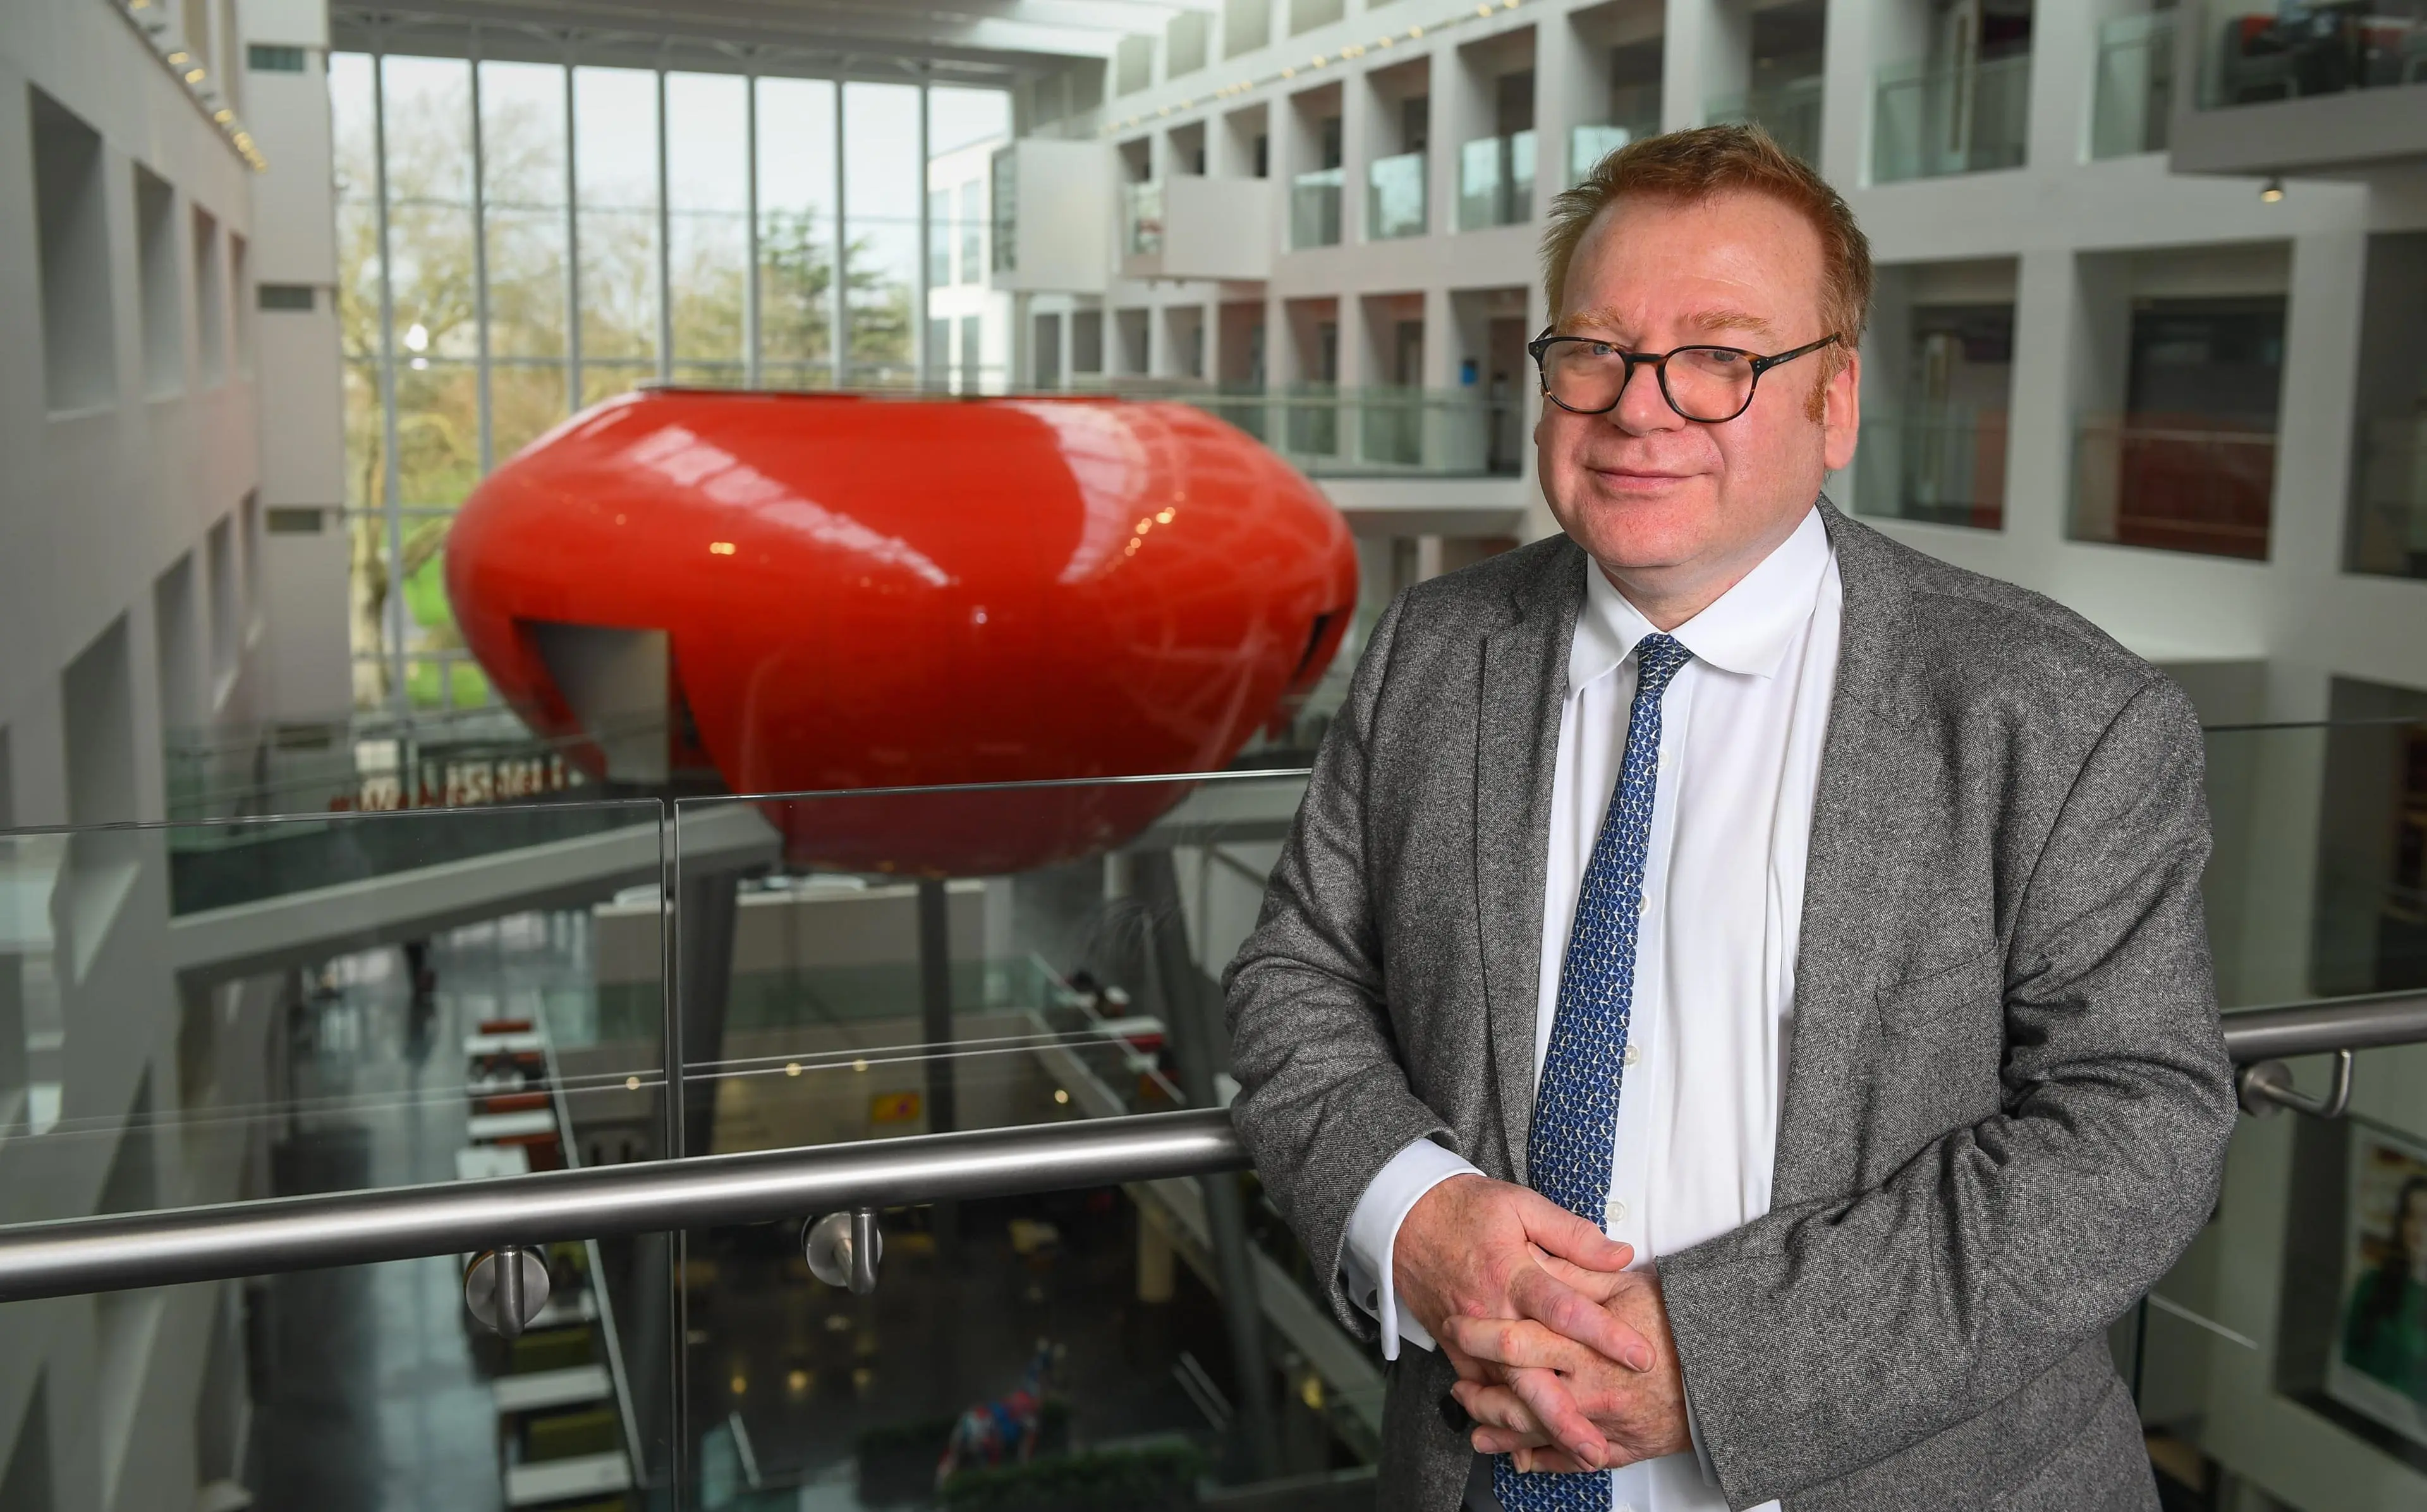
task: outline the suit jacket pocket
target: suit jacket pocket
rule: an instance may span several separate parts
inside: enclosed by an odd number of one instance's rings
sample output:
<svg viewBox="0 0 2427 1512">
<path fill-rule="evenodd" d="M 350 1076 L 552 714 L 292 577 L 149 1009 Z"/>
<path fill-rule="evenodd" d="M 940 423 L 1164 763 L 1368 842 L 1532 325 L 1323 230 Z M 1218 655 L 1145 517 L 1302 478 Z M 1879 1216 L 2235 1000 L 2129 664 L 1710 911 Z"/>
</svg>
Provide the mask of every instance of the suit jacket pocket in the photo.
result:
<svg viewBox="0 0 2427 1512">
<path fill-rule="evenodd" d="M 1995 944 L 1950 966 L 1920 972 L 1879 992 L 1876 1010 L 1883 1032 L 1891 1035 L 1909 1033 L 1966 1012 L 1987 1022 L 2001 1021 L 2004 981 L 2004 949 Z"/>
</svg>

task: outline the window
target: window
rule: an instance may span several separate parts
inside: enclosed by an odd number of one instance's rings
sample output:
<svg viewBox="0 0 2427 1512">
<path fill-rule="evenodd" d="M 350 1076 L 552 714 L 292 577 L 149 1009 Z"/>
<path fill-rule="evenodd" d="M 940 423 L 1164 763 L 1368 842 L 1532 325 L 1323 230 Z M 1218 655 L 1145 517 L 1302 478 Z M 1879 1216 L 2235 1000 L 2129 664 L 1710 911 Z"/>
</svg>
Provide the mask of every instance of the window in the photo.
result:
<svg viewBox="0 0 2427 1512">
<path fill-rule="evenodd" d="M 100 135 L 41 91 L 30 91 L 46 400 L 53 413 L 84 410 L 108 402 L 115 398 L 114 340 L 109 282 L 111 265 L 103 184 L 104 157 Z"/>
<path fill-rule="evenodd" d="M 762 382 L 773 386 L 801 388 L 832 384 L 832 287 L 837 211 L 834 179 L 838 119 L 833 84 L 825 80 L 760 79 L 757 89 L 759 150 L 759 294 Z"/>
<path fill-rule="evenodd" d="M 1133 35 L 1121 38 L 1116 45 L 1114 66 L 1116 95 L 1128 95 L 1144 90 L 1151 86 L 1154 41 L 1151 37 Z"/>
<path fill-rule="evenodd" d="M 964 284 L 984 283 L 983 242 L 985 224 L 984 184 L 973 179 L 962 185 L 959 191 L 960 212 L 958 220 L 960 282 Z"/>
<path fill-rule="evenodd" d="M 138 287 L 147 397 L 163 398 L 181 392 L 185 382 L 185 341 L 173 189 L 165 182 L 138 165 L 134 168 Z"/>
<path fill-rule="evenodd" d="M 302 47 L 255 43 L 248 46 L 248 67 L 254 72 L 301 73 L 305 72 L 305 53 Z"/>
<path fill-rule="evenodd" d="M 281 285 L 264 284 L 257 286 L 257 308 L 263 311 L 283 313 L 310 312 L 316 308 L 316 295 L 314 287 L 308 285 Z"/>
<path fill-rule="evenodd" d="M 1222 36 L 1222 53 L 1226 59 L 1264 47 L 1270 40 L 1273 0 L 1224 0 Z"/>
<path fill-rule="evenodd" d="M 744 378 L 743 285 L 747 264 L 749 187 L 744 145 L 749 131 L 746 80 L 730 74 L 670 73 L 665 76 L 668 210 L 668 297 L 674 357 L 672 375 L 676 382 L 720 385 L 739 384 Z"/>
<path fill-rule="evenodd" d="M 225 302 L 226 297 L 217 219 L 197 206 L 192 217 L 194 298 L 196 309 L 197 354 L 201 386 L 213 387 L 226 376 Z"/>
<path fill-rule="evenodd" d="M 952 199 L 949 190 L 931 190 L 928 195 L 929 235 L 927 282 L 931 288 L 948 285 L 953 283 Z"/>
</svg>

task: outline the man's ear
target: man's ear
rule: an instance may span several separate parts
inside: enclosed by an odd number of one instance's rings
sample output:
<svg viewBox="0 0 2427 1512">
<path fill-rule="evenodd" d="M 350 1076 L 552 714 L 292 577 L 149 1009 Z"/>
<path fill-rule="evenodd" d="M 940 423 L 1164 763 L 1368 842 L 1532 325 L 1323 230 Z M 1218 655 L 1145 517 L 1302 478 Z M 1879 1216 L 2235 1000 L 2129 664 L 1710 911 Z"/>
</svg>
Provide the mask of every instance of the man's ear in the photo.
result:
<svg viewBox="0 0 2427 1512">
<path fill-rule="evenodd" d="M 1848 350 L 1843 352 L 1842 362 L 1822 390 L 1825 468 L 1832 472 L 1848 467 L 1853 459 L 1859 431 L 1861 356 L 1859 350 Z"/>
</svg>

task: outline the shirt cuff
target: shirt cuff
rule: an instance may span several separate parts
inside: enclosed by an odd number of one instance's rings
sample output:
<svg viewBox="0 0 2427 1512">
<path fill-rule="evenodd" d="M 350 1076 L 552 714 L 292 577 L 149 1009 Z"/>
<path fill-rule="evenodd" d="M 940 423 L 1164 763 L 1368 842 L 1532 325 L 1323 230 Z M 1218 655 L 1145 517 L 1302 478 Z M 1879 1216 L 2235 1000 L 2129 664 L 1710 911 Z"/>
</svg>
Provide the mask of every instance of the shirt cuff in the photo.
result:
<svg viewBox="0 0 2427 1512">
<path fill-rule="evenodd" d="M 1401 1337 L 1427 1351 L 1435 1347 L 1434 1339 L 1412 1316 L 1402 1314 L 1395 1301 L 1393 1264 L 1396 1234 L 1408 1212 L 1425 1193 L 1450 1177 L 1482 1173 L 1470 1162 L 1426 1138 L 1419 1138 L 1401 1149 L 1375 1177 L 1350 1213 L 1342 1264 L 1344 1287 L 1352 1301 L 1378 1321 L 1384 1358 L 1396 1359 Z"/>
</svg>

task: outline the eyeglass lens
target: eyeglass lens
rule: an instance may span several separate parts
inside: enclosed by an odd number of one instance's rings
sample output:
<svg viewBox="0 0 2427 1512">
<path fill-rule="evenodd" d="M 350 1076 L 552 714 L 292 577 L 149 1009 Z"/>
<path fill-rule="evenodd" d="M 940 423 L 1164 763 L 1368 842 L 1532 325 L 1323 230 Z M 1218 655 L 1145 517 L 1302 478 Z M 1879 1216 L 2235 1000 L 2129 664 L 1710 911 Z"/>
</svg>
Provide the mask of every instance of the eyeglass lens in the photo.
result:
<svg viewBox="0 0 2427 1512">
<path fill-rule="evenodd" d="M 1670 355 L 1665 366 L 1665 390 L 1670 405 L 1686 418 L 1712 423 L 1732 419 L 1748 406 L 1757 375 L 1748 355 L 1732 348 L 1681 348 Z M 1569 408 L 1588 413 L 1613 408 L 1626 381 L 1628 366 L 1620 350 L 1603 343 L 1568 341 L 1553 344 L 1544 354 L 1544 381 L 1551 396 Z"/>
</svg>

